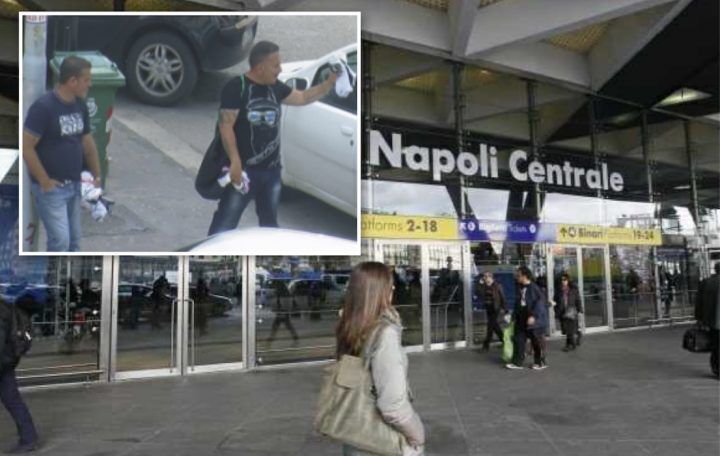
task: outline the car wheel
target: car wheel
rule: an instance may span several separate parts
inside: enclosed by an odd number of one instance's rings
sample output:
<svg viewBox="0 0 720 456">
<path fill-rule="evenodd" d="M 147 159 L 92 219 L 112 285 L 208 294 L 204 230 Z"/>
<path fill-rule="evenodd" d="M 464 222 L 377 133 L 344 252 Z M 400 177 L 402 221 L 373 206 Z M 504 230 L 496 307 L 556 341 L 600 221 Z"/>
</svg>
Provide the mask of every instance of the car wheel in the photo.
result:
<svg viewBox="0 0 720 456">
<path fill-rule="evenodd" d="M 128 85 L 133 94 L 142 102 L 162 106 L 172 105 L 191 92 L 197 80 L 198 72 L 197 64 L 190 48 L 182 39 L 175 35 L 167 32 L 155 32 L 146 35 L 137 40 L 131 47 L 128 53 L 125 66 Z"/>
</svg>

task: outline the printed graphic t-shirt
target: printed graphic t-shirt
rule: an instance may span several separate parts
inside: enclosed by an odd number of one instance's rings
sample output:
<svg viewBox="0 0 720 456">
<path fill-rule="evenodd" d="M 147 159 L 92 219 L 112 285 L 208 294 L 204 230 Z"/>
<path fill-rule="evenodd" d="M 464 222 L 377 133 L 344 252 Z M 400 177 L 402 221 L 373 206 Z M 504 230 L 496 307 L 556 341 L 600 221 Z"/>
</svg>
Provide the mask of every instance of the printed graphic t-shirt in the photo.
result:
<svg viewBox="0 0 720 456">
<path fill-rule="evenodd" d="M 36 147 L 39 158 L 49 177 L 56 180 L 62 181 L 66 180 L 79 181 L 83 166 L 83 155 L 82 136 L 91 132 L 88 109 L 84 101 L 77 99 L 73 102 L 67 103 L 58 96 L 54 90 L 38 98 L 29 108 L 24 125 L 25 130 L 40 139 Z"/>
<path fill-rule="evenodd" d="M 240 157 L 244 168 L 271 169 L 281 166 L 280 151 L 280 133 L 281 103 L 291 92 L 293 88 L 278 80 L 274 85 L 265 85 L 255 83 L 245 76 L 234 78 L 227 83 L 222 92 L 221 97 L 220 109 L 239 110 L 239 115 L 234 127 Z"/>
</svg>

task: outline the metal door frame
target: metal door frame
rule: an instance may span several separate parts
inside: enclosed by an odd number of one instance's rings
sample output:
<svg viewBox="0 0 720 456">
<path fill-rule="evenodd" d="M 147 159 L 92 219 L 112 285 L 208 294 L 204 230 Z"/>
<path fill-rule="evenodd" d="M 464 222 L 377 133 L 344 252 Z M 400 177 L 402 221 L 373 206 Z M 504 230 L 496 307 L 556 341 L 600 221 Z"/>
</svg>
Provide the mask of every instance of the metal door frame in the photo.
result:
<svg viewBox="0 0 720 456">
<path fill-rule="evenodd" d="M 183 374 L 183 357 L 187 355 L 184 349 L 187 333 L 183 330 L 187 315 L 187 308 L 185 304 L 186 279 L 185 268 L 186 262 L 182 256 L 177 256 L 177 265 L 178 281 L 177 285 L 178 295 L 171 305 L 173 306 L 171 311 L 173 316 L 171 325 L 171 361 L 173 365 L 169 368 L 144 369 L 129 371 L 117 371 L 117 345 L 119 310 L 118 292 L 119 288 L 119 272 L 121 259 L 130 257 L 112 256 L 112 275 L 110 292 L 111 320 L 110 325 L 111 329 L 110 340 L 110 358 L 108 378 L 111 381 L 145 378 L 168 377 L 179 376 Z"/>
<path fill-rule="evenodd" d="M 385 239 L 374 239 L 372 245 L 373 259 L 380 262 L 384 262 L 383 245 L 397 245 L 416 246 L 420 247 L 421 291 L 422 330 L 423 344 L 404 347 L 406 352 L 415 352 L 439 350 L 450 348 L 463 348 L 472 346 L 472 330 L 471 287 L 470 242 L 461 240 L 456 241 Z M 447 246 L 460 247 L 460 262 L 464 291 L 463 295 L 464 299 L 463 305 L 465 332 L 465 340 L 460 341 L 432 343 L 430 296 L 429 251 L 429 246 Z"/>
<path fill-rule="evenodd" d="M 246 365 L 247 355 L 248 311 L 246 293 L 250 277 L 255 278 L 247 273 L 248 269 L 247 264 L 250 257 L 229 255 L 242 265 L 242 272 L 238 276 L 242 281 L 242 300 L 240 304 L 242 313 L 242 323 L 240 327 L 243 347 L 241 360 L 237 362 L 195 365 L 195 334 L 193 314 L 195 303 L 190 297 L 190 291 L 191 273 L 190 264 L 193 258 L 192 256 L 179 257 L 184 264 L 183 285 L 183 315 L 185 316 L 182 328 L 184 344 L 181 368 L 182 368 L 182 375 L 189 375 L 212 372 L 244 370 Z"/>
<path fill-rule="evenodd" d="M 578 272 L 577 285 L 580 292 L 581 301 L 585 309 L 584 284 L 584 273 L 582 257 L 583 250 L 597 249 L 603 251 L 603 264 L 605 292 L 605 309 L 607 320 L 605 325 L 586 328 L 581 328 L 587 333 L 607 332 L 613 330 L 613 305 L 611 276 L 609 248 L 609 244 L 566 244 L 549 244 L 548 255 L 548 272 L 553 272 L 552 281 L 548 273 L 548 293 L 550 296 L 554 296 L 554 291 L 555 282 L 554 278 L 555 254 L 552 247 L 557 246 L 567 248 L 575 248 L 575 252 Z M 559 335 L 559 329 L 550 334 Z"/>
</svg>

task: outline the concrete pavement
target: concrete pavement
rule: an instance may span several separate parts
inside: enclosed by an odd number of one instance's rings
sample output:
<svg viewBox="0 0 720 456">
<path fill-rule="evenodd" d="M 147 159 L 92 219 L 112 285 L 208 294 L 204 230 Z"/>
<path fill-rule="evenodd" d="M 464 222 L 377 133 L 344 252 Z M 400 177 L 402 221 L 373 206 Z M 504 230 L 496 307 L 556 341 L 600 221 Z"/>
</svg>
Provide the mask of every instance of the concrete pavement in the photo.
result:
<svg viewBox="0 0 720 456">
<path fill-rule="evenodd" d="M 549 343 L 549 368 L 544 371 L 507 371 L 498 363 L 499 349 L 487 353 L 465 350 L 410 355 L 410 379 L 417 398 L 416 405 L 428 429 L 427 455 L 591 455 L 717 455 L 720 450 L 718 430 L 719 382 L 709 376 L 708 356 L 685 353 L 680 347 L 683 326 L 587 336 L 578 352 L 561 353 L 562 340 Z M 339 455 L 338 445 L 312 433 L 312 419 L 323 367 L 319 366 L 262 370 L 248 373 L 205 374 L 192 377 L 136 381 L 104 385 L 26 391 L 26 397 L 46 442 L 40 454 L 63 456 L 216 455 Z M 0 414 L 0 442 L 11 443 L 15 432 L 6 414 Z"/>
</svg>

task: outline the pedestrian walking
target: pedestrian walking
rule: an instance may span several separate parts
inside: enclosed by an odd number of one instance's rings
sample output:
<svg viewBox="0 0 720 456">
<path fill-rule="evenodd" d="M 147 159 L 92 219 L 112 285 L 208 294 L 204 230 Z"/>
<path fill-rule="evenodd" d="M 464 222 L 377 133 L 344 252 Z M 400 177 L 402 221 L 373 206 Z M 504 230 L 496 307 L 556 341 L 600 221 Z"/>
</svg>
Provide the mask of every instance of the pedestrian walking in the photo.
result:
<svg viewBox="0 0 720 456">
<path fill-rule="evenodd" d="M 566 352 L 576 349 L 578 338 L 578 321 L 583 310 L 580 294 L 577 288 L 570 278 L 568 274 L 562 274 L 559 287 L 555 292 L 554 303 L 556 307 L 556 315 L 560 319 L 562 331 L 566 336 L 566 344 L 562 351 Z"/>
<path fill-rule="evenodd" d="M 17 337 L 13 330 L 17 330 L 17 326 L 15 313 L 23 311 L 12 307 L 0 298 L 0 400 L 16 424 L 19 440 L 13 447 L 4 452 L 8 454 L 28 453 L 36 450 L 39 446 L 38 435 L 28 408 L 21 396 L 18 387 L 15 369 L 20 361 L 15 347 L 13 338 Z"/>
<path fill-rule="evenodd" d="M 699 288 L 695 311 L 695 316 L 697 321 L 700 326 L 706 328 L 709 332 L 711 347 L 710 363 L 712 372 L 715 377 L 720 379 L 720 275 L 720 262 L 716 262 L 714 266 L 714 274 L 702 282 Z"/>
<path fill-rule="evenodd" d="M 519 286 L 513 316 L 515 326 L 513 339 L 514 347 L 513 361 L 505 366 L 509 369 L 523 369 L 526 342 L 529 338 L 532 345 L 534 357 L 533 370 L 542 370 L 546 368 L 545 332 L 548 322 L 547 301 L 543 292 L 533 280 L 533 273 L 525 266 L 520 266 L 516 271 L 515 277 Z"/>
<path fill-rule="evenodd" d="M 282 184 L 281 177 L 281 144 L 280 125 L 283 105 L 303 106 L 322 99 L 334 86 L 340 70 L 333 67 L 326 80 L 306 90 L 294 89 L 278 79 L 281 69 L 280 48 L 270 41 L 259 41 L 253 46 L 248 59 L 250 70 L 244 74 L 230 80 L 222 90 L 216 136 L 201 165 L 196 180 L 196 188 L 202 196 L 220 200 L 209 227 L 208 236 L 235 229 L 247 205 L 254 199 L 260 227 L 278 227 L 277 214 Z"/>
<path fill-rule="evenodd" d="M 494 333 L 498 338 L 503 343 L 503 333 L 499 323 L 498 319 L 503 317 L 507 311 L 505 294 L 500 283 L 494 280 L 492 272 L 484 272 L 480 287 L 480 293 L 483 298 L 486 315 L 486 336 L 482 346 L 482 350 L 488 350 Z"/>
<path fill-rule="evenodd" d="M 351 275 L 345 300 L 336 330 L 337 350 L 337 362 L 331 375 L 326 379 L 320 399 L 316 425 L 318 430 L 343 442 L 343 456 L 390 454 L 412 456 L 424 454 L 425 433 L 423 423 L 413 407 L 407 377 L 408 360 L 401 346 L 402 323 L 398 313 L 392 304 L 393 290 L 393 276 L 391 270 L 382 263 L 364 262 L 355 267 Z M 360 386 L 350 391 L 335 386 L 339 384 Z M 372 385 L 360 384 L 360 379 L 368 379 Z M 339 401 L 329 401 L 333 396 Z"/>
</svg>

